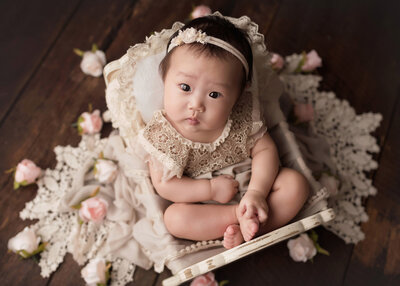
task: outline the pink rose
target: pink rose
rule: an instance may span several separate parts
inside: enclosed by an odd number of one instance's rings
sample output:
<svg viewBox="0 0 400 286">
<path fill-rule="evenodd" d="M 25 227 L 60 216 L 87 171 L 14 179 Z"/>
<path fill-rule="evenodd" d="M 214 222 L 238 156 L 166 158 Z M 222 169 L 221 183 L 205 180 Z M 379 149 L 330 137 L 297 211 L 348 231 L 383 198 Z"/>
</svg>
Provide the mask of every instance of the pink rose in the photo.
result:
<svg viewBox="0 0 400 286">
<path fill-rule="evenodd" d="M 86 200 L 81 203 L 81 207 L 79 210 L 79 215 L 83 221 L 87 222 L 88 221 L 99 222 L 103 220 L 106 215 L 108 206 L 108 202 L 102 198 L 94 197 Z"/>
<path fill-rule="evenodd" d="M 312 105 L 311 104 L 295 103 L 294 110 L 294 115 L 295 115 L 298 122 L 305 122 L 312 121 L 314 118 L 314 110 Z"/>
<path fill-rule="evenodd" d="M 41 173 L 41 169 L 35 165 L 35 163 L 30 160 L 26 159 L 23 159 L 17 166 L 15 174 L 15 182 L 18 186 L 21 185 L 27 185 L 35 182 L 35 180 L 39 177 Z"/>
<path fill-rule="evenodd" d="M 97 51 L 88 51 L 84 52 L 82 56 L 82 60 L 80 64 L 81 70 L 86 74 L 96 77 L 98 77 L 102 75 L 104 65 L 106 64 L 106 58 L 104 52 L 100 50 L 95 50 Z"/>
<path fill-rule="evenodd" d="M 306 56 L 305 63 L 304 63 L 301 68 L 303 72 L 304 71 L 308 72 L 312 71 L 318 67 L 321 67 L 322 65 L 322 61 L 315 50 L 311 50 Z"/>
<path fill-rule="evenodd" d="M 313 242 L 309 237 L 308 235 L 303 233 L 298 238 L 294 239 L 290 239 L 287 244 L 287 245 L 289 249 L 289 253 L 293 260 L 298 262 L 303 261 L 301 262 L 305 262 L 315 256 L 317 252 L 316 247 L 315 247 Z"/>
<path fill-rule="evenodd" d="M 195 7 L 191 14 L 191 18 L 193 19 L 206 16 L 211 14 L 212 12 L 210 8 L 208 6 L 204 5 L 200 5 Z"/>
<path fill-rule="evenodd" d="M 82 134 L 92 134 L 100 132 L 100 131 L 102 127 L 102 120 L 100 116 L 100 110 L 96 110 L 91 114 L 87 112 L 82 113 L 82 114 L 78 120 L 78 125 L 79 133 Z"/>
<path fill-rule="evenodd" d="M 107 266 L 105 260 L 100 258 L 96 258 L 92 260 L 81 270 L 82 279 L 83 278 L 84 279 L 87 284 L 87 285 L 91 285 L 95 286 L 99 284 L 106 285 L 107 281 L 106 274 L 107 270 Z"/>
<path fill-rule="evenodd" d="M 333 176 L 328 175 L 325 173 L 323 173 L 319 181 L 327 190 L 331 196 L 333 196 L 337 195 L 338 191 L 339 181 Z"/>
<path fill-rule="evenodd" d="M 270 61 L 271 65 L 274 70 L 279 70 L 283 68 L 284 64 L 284 60 L 279 54 L 273 53 L 272 57 Z"/>
<path fill-rule="evenodd" d="M 208 273 L 197 277 L 191 282 L 190 286 L 218 286 L 218 284 L 216 280 L 215 282 L 215 277 L 213 273 L 211 272 Z"/>
</svg>

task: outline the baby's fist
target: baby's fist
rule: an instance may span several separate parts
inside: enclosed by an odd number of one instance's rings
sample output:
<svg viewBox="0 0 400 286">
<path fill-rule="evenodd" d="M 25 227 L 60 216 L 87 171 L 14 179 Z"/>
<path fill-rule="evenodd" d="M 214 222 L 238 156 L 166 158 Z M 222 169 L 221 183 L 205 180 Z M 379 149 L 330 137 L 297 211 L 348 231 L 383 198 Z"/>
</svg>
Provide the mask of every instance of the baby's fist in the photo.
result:
<svg viewBox="0 0 400 286">
<path fill-rule="evenodd" d="M 235 180 L 234 180 L 232 176 L 228 175 L 221 175 L 217 177 L 210 180 L 211 188 L 211 199 L 218 202 L 222 203 L 226 203 L 230 201 L 238 191 L 238 189 L 239 183 Z"/>
</svg>

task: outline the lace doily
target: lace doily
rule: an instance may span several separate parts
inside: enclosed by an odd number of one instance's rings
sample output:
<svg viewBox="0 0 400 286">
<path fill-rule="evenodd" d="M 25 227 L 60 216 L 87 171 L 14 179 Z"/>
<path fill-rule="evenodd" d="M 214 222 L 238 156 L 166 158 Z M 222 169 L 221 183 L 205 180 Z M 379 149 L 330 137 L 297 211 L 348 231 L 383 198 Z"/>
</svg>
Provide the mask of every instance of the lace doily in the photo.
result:
<svg viewBox="0 0 400 286">
<path fill-rule="evenodd" d="M 84 136 L 77 149 L 70 146 L 62 147 L 58 145 L 55 149 L 57 164 L 54 170 L 46 169 L 44 175 L 38 182 L 38 190 L 35 199 L 27 203 L 25 207 L 20 213 L 21 219 L 38 219 L 39 221 L 31 227 L 42 239 L 48 243 L 44 252 L 41 253 L 41 258 L 39 264 L 41 268 L 41 275 L 44 277 L 49 277 L 51 273 L 55 271 L 67 252 L 79 253 L 79 255 L 74 255 L 74 259 L 81 265 L 101 254 L 102 248 L 112 226 L 113 222 L 107 221 L 100 225 L 96 225 L 91 223 L 84 223 L 80 226 L 76 211 L 64 212 L 60 210 L 59 206 L 63 198 L 71 189 L 75 178 L 81 167 L 88 159 L 97 158 L 100 151 L 102 151 L 106 143 L 107 139 L 100 140 L 98 134 L 96 137 Z M 120 258 L 104 257 L 109 261 L 113 263 L 112 278 L 111 285 L 124 285 L 132 281 L 135 268 L 134 264 L 125 259 Z M 79 240 L 79 244 L 75 243 Z"/>
<path fill-rule="evenodd" d="M 336 170 L 331 170 L 339 179 L 341 184 L 338 194 L 328 199 L 328 206 L 335 210 L 336 218 L 325 227 L 340 237 L 347 243 L 356 243 L 365 237 L 358 223 L 367 221 L 368 217 L 362 204 L 362 199 L 370 195 L 375 195 L 377 191 L 371 180 L 367 178 L 365 173 L 377 168 L 378 164 L 373 159 L 371 154 L 379 152 L 379 148 L 374 137 L 370 134 L 378 127 L 382 118 L 381 114 L 365 113 L 358 116 L 346 100 L 339 100 L 333 92 L 326 92 L 317 90 L 322 77 L 311 75 L 292 74 L 283 72 L 280 77 L 287 92 L 297 101 L 312 103 L 315 113 L 314 125 L 315 131 L 326 139 L 330 147 L 331 157 L 336 166 Z M 289 67 L 296 66 L 301 55 L 293 55 L 286 58 Z"/>
</svg>

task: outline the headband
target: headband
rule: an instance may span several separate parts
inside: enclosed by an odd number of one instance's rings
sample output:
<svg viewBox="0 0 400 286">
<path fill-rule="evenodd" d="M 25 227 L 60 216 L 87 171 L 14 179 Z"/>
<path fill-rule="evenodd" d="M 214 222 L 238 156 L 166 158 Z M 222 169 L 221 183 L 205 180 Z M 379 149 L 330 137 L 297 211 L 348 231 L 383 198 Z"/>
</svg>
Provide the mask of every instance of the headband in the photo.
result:
<svg viewBox="0 0 400 286">
<path fill-rule="evenodd" d="M 246 78 L 248 77 L 249 71 L 248 63 L 242 53 L 234 47 L 228 43 L 218 38 L 210 36 L 200 30 L 196 30 L 196 29 L 192 27 L 184 30 L 180 30 L 178 35 L 172 39 L 168 48 L 167 52 L 170 52 L 174 48 L 183 44 L 187 44 L 191 43 L 196 42 L 203 44 L 203 45 L 208 43 L 219 47 L 229 52 L 239 59 L 243 65 L 246 73 Z"/>
</svg>

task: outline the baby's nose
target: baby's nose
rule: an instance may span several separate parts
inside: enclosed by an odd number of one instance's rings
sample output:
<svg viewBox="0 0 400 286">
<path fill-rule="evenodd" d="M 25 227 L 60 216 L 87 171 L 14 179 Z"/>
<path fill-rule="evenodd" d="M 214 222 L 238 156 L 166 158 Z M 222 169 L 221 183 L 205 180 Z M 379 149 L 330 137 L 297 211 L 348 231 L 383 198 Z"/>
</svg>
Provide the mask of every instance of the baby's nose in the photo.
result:
<svg viewBox="0 0 400 286">
<path fill-rule="evenodd" d="M 197 96 L 193 96 L 190 102 L 189 103 L 189 109 L 193 111 L 202 112 L 204 112 L 205 108 L 203 103 L 201 99 L 196 97 Z"/>
</svg>

